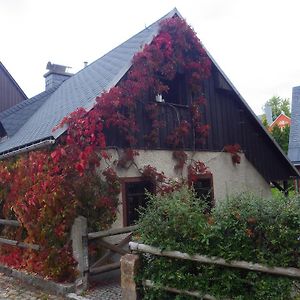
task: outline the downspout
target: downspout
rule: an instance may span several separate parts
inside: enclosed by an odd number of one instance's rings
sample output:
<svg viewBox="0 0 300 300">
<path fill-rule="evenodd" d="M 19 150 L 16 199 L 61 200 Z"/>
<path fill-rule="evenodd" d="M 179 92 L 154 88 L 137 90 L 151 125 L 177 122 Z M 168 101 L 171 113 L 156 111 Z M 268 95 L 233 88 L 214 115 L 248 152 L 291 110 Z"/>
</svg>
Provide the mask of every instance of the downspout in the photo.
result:
<svg viewBox="0 0 300 300">
<path fill-rule="evenodd" d="M 32 144 L 28 146 L 23 147 L 13 151 L 0 155 L 0 160 L 17 155 L 22 153 L 27 152 L 40 148 L 44 147 L 48 145 L 51 145 L 55 143 L 55 139 L 48 139 L 34 144 Z"/>
</svg>

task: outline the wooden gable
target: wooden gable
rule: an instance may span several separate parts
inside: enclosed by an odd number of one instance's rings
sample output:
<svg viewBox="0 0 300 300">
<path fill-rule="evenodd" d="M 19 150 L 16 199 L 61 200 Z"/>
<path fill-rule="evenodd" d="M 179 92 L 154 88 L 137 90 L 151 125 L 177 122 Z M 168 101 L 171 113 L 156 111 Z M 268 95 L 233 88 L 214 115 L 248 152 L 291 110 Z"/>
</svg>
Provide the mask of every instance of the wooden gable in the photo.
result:
<svg viewBox="0 0 300 300">
<path fill-rule="evenodd" d="M 239 144 L 246 157 L 267 181 L 285 180 L 296 172 L 288 165 L 284 155 L 261 125 L 250 109 L 240 97 L 217 67 L 213 64 L 212 69 L 212 76 L 203 83 L 203 90 L 207 103 L 203 107 L 203 124 L 208 124 L 210 128 L 208 135 L 201 144 L 196 144 L 192 130 L 190 136 L 184 140 L 182 149 L 186 150 L 207 151 L 224 151 L 224 147 L 227 145 Z M 174 82 L 170 84 L 170 95 L 162 95 L 162 99 L 158 102 L 156 96 L 150 93 L 143 99 L 137 103 L 137 121 L 140 130 L 136 137 L 138 141 L 136 148 L 141 149 L 148 149 L 171 150 L 175 149 L 167 143 L 167 137 L 173 132 L 181 120 L 186 120 L 191 124 L 191 116 L 190 107 L 192 96 L 189 90 L 184 90 L 185 83 L 184 76 L 176 76 Z M 148 145 L 145 140 L 151 129 L 151 121 L 148 114 L 145 110 L 145 103 L 156 103 L 160 106 L 158 121 L 165 121 L 165 126 L 159 130 L 159 138 L 157 144 Z M 118 132 L 111 129 L 107 135 L 108 145 L 124 148 L 129 146 L 123 138 Z M 173 91 L 178 91 L 187 97 L 185 101 L 181 96 L 177 98 Z M 182 79 L 182 83 L 177 81 Z"/>
<path fill-rule="evenodd" d="M 13 106 L 26 99 L 27 99 L 26 95 L 25 94 L 1 62 L 0 63 L 0 112 L 5 110 Z"/>
</svg>

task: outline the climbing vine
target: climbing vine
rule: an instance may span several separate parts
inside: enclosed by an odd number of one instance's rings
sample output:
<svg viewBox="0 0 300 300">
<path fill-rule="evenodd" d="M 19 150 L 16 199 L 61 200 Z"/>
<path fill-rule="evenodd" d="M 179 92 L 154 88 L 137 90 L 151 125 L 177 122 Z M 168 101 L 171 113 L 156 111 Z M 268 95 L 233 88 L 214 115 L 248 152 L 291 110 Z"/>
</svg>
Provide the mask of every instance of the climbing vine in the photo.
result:
<svg viewBox="0 0 300 300">
<path fill-rule="evenodd" d="M 236 144 L 232 145 L 225 145 L 224 147 L 224 151 L 230 153 L 231 155 L 232 161 L 234 165 L 239 164 L 240 164 L 241 158 L 241 156 L 239 155 L 241 152 L 241 146 L 239 144 Z"/>
<path fill-rule="evenodd" d="M 189 100 L 190 106 L 191 121 L 184 119 L 178 119 L 177 124 L 166 137 L 166 142 L 174 151 L 175 170 L 182 170 L 188 163 L 188 156 L 183 150 L 186 140 L 192 131 L 195 143 L 202 143 L 209 133 L 209 127 L 202 118 L 201 107 L 206 104 L 202 92 L 202 81 L 210 76 L 211 62 L 193 30 L 180 18 L 174 17 L 161 22 L 159 32 L 152 41 L 133 57 L 132 66 L 120 83 L 97 97 L 95 106 L 88 112 L 81 107 L 63 119 L 57 127 L 67 126 L 66 132 L 58 141 L 56 146 L 39 151 L 31 152 L 12 159 L 0 162 L 0 196 L 2 200 L 3 216 L 7 218 L 15 218 L 23 225 L 25 242 L 39 244 L 42 248 L 42 252 L 28 251 L 15 252 L 10 256 L 3 250 L 0 261 L 35 271 L 58 280 L 72 280 L 75 275 L 75 264 L 71 255 L 69 232 L 74 219 L 80 213 L 88 218 L 90 230 L 107 229 L 116 218 L 117 213 L 118 197 L 120 190 L 116 169 L 135 166 L 142 176 L 152 181 L 157 187 L 158 192 L 167 193 L 181 186 L 185 180 L 176 181 L 166 178 L 165 174 L 150 165 L 138 167 L 134 160 L 139 154 L 136 148 L 141 137 L 140 125 L 137 119 L 137 105 L 142 103 L 151 127 L 149 131 L 143 138 L 148 148 L 157 146 L 161 131 L 167 124 L 159 118 L 163 106 L 145 100 L 150 95 L 167 93 L 169 88 L 166 83 L 173 80 L 178 72 L 185 74 L 188 89 L 193 97 Z M 118 133 L 126 145 L 124 150 L 117 149 L 119 156 L 117 162 L 113 161 L 107 147 L 106 132 L 110 130 Z M 208 171 L 202 162 L 192 162 L 188 167 L 188 183 L 192 184 L 202 173 Z M 64 264 L 60 258 L 64 256 Z"/>
</svg>

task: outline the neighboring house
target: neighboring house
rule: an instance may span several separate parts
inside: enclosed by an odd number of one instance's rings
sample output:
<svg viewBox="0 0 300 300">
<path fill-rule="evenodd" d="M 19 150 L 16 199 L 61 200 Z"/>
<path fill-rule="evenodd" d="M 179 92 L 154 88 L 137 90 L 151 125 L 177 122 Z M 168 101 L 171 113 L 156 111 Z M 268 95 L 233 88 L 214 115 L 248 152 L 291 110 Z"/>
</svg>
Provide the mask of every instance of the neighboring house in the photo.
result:
<svg viewBox="0 0 300 300">
<path fill-rule="evenodd" d="M 27 97 L 23 91 L 8 71 L 0 61 L 0 113 L 5 110 L 21 102 L 26 99 L 27 99 Z"/>
<path fill-rule="evenodd" d="M 288 156 L 289 158 L 297 169 L 300 170 L 300 86 L 298 86 L 293 88 L 292 95 L 292 102 L 291 117 L 290 132 L 289 141 Z M 300 183 L 297 179 L 296 184 L 297 189 L 299 192 L 299 185 Z"/>
<path fill-rule="evenodd" d="M 204 82 L 204 91 L 207 101 L 204 117 L 210 128 L 209 134 L 203 145 L 196 147 L 196 153 L 192 151 L 194 143 L 192 135 L 185 145 L 186 152 L 196 160 L 201 160 L 208 166 L 211 172 L 211 176 L 202 178 L 197 188 L 214 190 L 211 201 L 220 200 L 231 194 L 250 190 L 262 195 L 270 195 L 270 182 L 286 181 L 290 178 L 299 176 L 298 172 L 275 143 L 247 104 L 211 56 L 212 65 L 212 76 Z M 132 64 L 133 55 L 141 50 L 145 44 L 150 43 L 159 30 L 159 22 L 163 19 L 172 17 L 176 15 L 180 17 L 178 11 L 174 9 L 160 20 L 143 30 L 80 71 L 72 76 L 66 72 L 65 67 L 56 65 L 48 65 L 49 72 L 45 76 L 47 84 L 45 91 L 35 97 L 24 101 L 22 106 L 17 106 L 8 110 L 0 115 L 0 120 L 7 136 L 0 144 L 0 160 L 17 154 L 52 144 L 66 131 L 65 127 L 53 131 L 63 118 L 81 106 L 89 110 L 94 106 L 95 97 L 115 86 L 126 75 Z M 122 179 L 122 206 L 119 221 L 125 225 L 131 224 L 135 217 L 134 213 L 136 207 L 144 202 L 144 196 L 145 187 L 152 188 L 148 182 L 144 182 L 136 168 L 118 170 L 118 174 Z M 186 83 L 181 75 L 176 77 L 176 82 L 171 82 L 169 86 L 169 94 L 174 96 L 164 95 L 164 103 L 160 98 L 150 96 L 144 101 L 160 103 L 163 111 L 162 117 L 167 123 L 166 129 L 160 131 L 161 137 L 166 136 L 166 131 L 171 131 L 176 126 L 178 116 L 190 114 L 189 106 L 190 102 L 189 97 L 183 97 L 179 90 L 189 93 L 184 87 Z M 135 158 L 137 166 L 151 165 L 164 172 L 166 176 L 174 178 L 178 176 L 174 169 L 174 162 L 172 158 L 172 150 L 162 137 L 158 145 L 147 150 L 141 137 L 136 145 L 140 155 Z M 240 164 L 233 165 L 230 153 L 224 153 L 224 146 L 239 144 L 242 150 Z M 109 148 L 124 148 L 122 137 L 111 134 L 107 137 Z M 147 120 L 141 113 L 140 119 L 144 130 L 141 135 L 146 134 Z"/>
<path fill-rule="evenodd" d="M 287 116 L 283 113 L 281 113 L 271 124 L 268 129 L 270 130 L 268 131 L 272 131 L 273 128 L 276 124 L 282 131 L 284 127 L 289 126 L 290 126 L 291 122 L 291 118 Z"/>
</svg>

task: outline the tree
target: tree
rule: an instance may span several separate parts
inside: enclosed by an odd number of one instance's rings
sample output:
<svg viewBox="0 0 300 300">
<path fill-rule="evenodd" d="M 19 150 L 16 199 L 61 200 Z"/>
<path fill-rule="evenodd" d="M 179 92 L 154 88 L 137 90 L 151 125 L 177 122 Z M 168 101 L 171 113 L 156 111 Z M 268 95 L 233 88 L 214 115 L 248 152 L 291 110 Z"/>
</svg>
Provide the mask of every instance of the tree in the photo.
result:
<svg viewBox="0 0 300 300">
<path fill-rule="evenodd" d="M 283 112 L 286 116 L 290 117 L 291 113 L 290 112 L 290 100 L 287 98 L 283 98 L 278 96 L 274 96 L 266 102 L 264 106 L 268 105 L 271 107 L 272 111 L 272 119 L 274 120 Z"/>
<path fill-rule="evenodd" d="M 271 133 L 271 134 L 275 140 L 286 154 L 288 151 L 289 136 L 290 130 L 290 126 L 287 125 L 281 129 L 277 124 L 272 128 Z"/>
<path fill-rule="evenodd" d="M 270 131 L 269 126 L 272 124 L 268 124 L 266 117 L 266 115 L 262 115 L 262 122 L 264 126 L 268 129 L 269 129 L 270 133 L 285 153 L 287 153 L 288 149 L 289 138 L 290 126 L 287 126 L 281 129 L 280 129 L 278 125 L 275 125 Z M 272 111 L 272 117 L 273 121 L 283 112 L 286 116 L 290 117 L 291 116 L 290 107 L 290 102 L 288 98 L 283 98 L 279 96 L 274 96 L 268 100 L 263 107 L 264 111 L 267 104 L 268 105 L 270 106 Z"/>
</svg>

